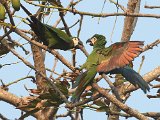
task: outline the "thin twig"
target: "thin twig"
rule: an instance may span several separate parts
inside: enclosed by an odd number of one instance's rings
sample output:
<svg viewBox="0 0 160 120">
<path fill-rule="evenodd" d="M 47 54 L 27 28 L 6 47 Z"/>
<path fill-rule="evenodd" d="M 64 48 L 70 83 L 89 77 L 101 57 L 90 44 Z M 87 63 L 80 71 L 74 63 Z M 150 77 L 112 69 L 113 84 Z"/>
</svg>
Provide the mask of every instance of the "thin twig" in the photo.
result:
<svg viewBox="0 0 160 120">
<path fill-rule="evenodd" d="M 140 65 L 138 71 L 139 74 L 140 72 L 140 71 L 144 62 L 145 56 L 142 56 L 141 64 Z"/>
<path fill-rule="evenodd" d="M 160 39 L 157 40 L 152 43 L 147 45 L 143 48 L 143 52 L 147 51 L 148 50 L 153 48 L 153 47 L 158 45 L 159 43 L 160 45 Z"/>
<path fill-rule="evenodd" d="M 145 5 L 144 8 L 154 9 L 155 8 L 160 8 L 160 6 L 153 6 Z"/>
<path fill-rule="evenodd" d="M 74 24 L 68 27 L 69 29 L 73 27 L 78 24 L 80 20 L 77 20 Z M 66 29 L 64 28 L 66 27 L 62 27 L 58 29 L 63 30 Z"/>
<path fill-rule="evenodd" d="M 127 9 L 123 6 L 113 0 L 109 0 L 110 2 L 115 4 L 115 5 L 119 7 L 125 12 L 127 12 Z"/>
<path fill-rule="evenodd" d="M 113 93 L 116 97 L 118 100 L 122 101 L 122 99 L 121 99 L 119 94 L 116 88 L 113 84 L 105 74 L 102 74 L 102 76 L 106 81 L 109 85 Z"/>
<path fill-rule="evenodd" d="M 18 83 L 18 82 L 23 80 L 26 79 L 31 78 L 34 82 L 35 80 L 36 79 L 32 76 L 28 76 L 21 78 L 12 82 L 9 83 L 4 86 L 7 87 L 13 84 Z"/>
<path fill-rule="evenodd" d="M 107 0 L 104 0 L 104 2 L 101 10 L 101 14 L 102 14 L 106 1 Z M 100 16 L 98 19 L 98 25 L 100 22 Z"/>
<path fill-rule="evenodd" d="M 83 15 L 81 15 L 79 26 L 78 33 L 77 31 L 77 36 L 79 39 L 81 29 L 82 27 Z"/>
<path fill-rule="evenodd" d="M 102 13 L 97 13 L 85 12 L 79 11 L 75 9 L 74 8 L 74 12 L 72 9 L 65 8 L 54 6 L 46 6 L 38 4 L 31 3 L 34 4 L 32 5 L 38 6 L 52 8 L 63 10 L 69 11 L 70 12 L 76 14 L 84 15 L 94 17 L 102 17 L 117 16 L 122 16 L 137 17 L 145 17 L 156 18 L 160 18 L 160 15 L 156 14 L 150 14 L 136 13 L 131 13 L 127 12 L 121 13 L 104 13 L 100 14 Z"/>
<path fill-rule="evenodd" d="M 54 72 L 58 62 L 58 60 L 55 56 L 54 63 L 53 68 L 52 68 L 50 77 L 48 78 L 51 78 Z"/>
<path fill-rule="evenodd" d="M 156 118 L 160 117 L 160 113 L 158 112 L 148 112 L 144 113 L 140 113 L 142 114 L 149 117 Z M 122 117 L 129 118 L 130 117 L 134 117 L 128 114 L 117 112 L 111 111 L 107 111 L 110 113 L 108 114 L 116 115 L 120 115 Z"/>
<path fill-rule="evenodd" d="M 57 27 L 57 26 L 60 22 L 61 21 L 61 17 L 60 17 L 53 26 L 53 27 Z M 74 0 L 71 0 L 71 1 L 67 7 L 68 10 L 71 6 Z M 62 13 L 65 15 L 63 16 L 65 16 L 67 12 Z"/>
<path fill-rule="evenodd" d="M 83 100 L 75 103 L 73 104 L 68 104 L 64 107 L 68 108 L 72 108 L 80 106 L 92 101 L 93 101 L 99 98 L 100 97 L 102 96 L 99 94 L 95 94 L 97 95 L 94 95 L 89 98 Z M 108 92 L 109 92 L 109 91 L 108 90 Z"/>
</svg>

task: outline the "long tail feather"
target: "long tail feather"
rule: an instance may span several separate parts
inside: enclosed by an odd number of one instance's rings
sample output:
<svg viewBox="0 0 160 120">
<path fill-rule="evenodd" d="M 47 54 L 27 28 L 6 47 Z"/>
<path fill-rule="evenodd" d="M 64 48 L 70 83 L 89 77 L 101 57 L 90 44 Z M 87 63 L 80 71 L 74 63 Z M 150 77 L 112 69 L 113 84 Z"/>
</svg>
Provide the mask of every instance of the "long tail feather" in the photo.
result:
<svg viewBox="0 0 160 120">
<path fill-rule="evenodd" d="M 27 16 L 32 16 L 32 14 L 21 4 L 20 3 L 21 8 L 29 15 Z"/>
<path fill-rule="evenodd" d="M 32 29 L 39 39 L 38 38 L 39 42 L 43 42 L 43 44 L 48 46 L 49 43 L 47 37 L 49 33 L 47 35 L 47 30 L 49 32 L 45 24 L 41 23 L 41 21 L 40 21 L 33 15 L 31 14 L 33 13 L 29 12 L 21 3 L 21 7 L 24 11 L 30 18 L 31 19 L 27 18 L 27 20 L 28 20 L 30 24 L 29 25 Z"/>
<path fill-rule="evenodd" d="M 95 68 L 93 68 L 93 69 L 83 73 L 83 74 L 80 75 L 82 76 L 78 76 L 76 80 L 78 80 L 78 84 L 79 83 L 77 88 L 75 92 L 72 96 L 71 100 L 72 102 L 76 102 L 79 101 L 81 95 L 86 88 L 89 84 L 94 78 L 96 74 L 97 73 Z"/>
<path fill-rule="evenodd" d="M 123 77 L 125 77 L 125 79 L 135 86 L 138 85 L 143 91 L 145 93 L 150 90 L 148 83 L 141 77 L 138 73 L 128 66 L 124 66 L 126 67 L 116 69 L 111 71 L 110 73 L 113 74 L 122 74 Z"/>
<path fill-rule="evenodd" d="M 86 77 L 88 71 L 86 71 L 82 73 L 76 78 L 75 82 L 76 81 L 73 85 L 72 89 L 73 88 L 76 88 L 80 83 L 81 79 L 85 79 L 83 78 Z"/>
<path fill-rule="evenodd" d="M 32 21 L 33 21 L 36 25 L 36 22 L 40 22 L 39 21 L 36 17 L 32 15 L 32 13 L 27 10 L 21 3 L 20 5 L 21 7 L 25 12 L 31 19 L 32 20 L 31 22 L 29 19 L 29 21 L 32 25 Z"/>
</svg>

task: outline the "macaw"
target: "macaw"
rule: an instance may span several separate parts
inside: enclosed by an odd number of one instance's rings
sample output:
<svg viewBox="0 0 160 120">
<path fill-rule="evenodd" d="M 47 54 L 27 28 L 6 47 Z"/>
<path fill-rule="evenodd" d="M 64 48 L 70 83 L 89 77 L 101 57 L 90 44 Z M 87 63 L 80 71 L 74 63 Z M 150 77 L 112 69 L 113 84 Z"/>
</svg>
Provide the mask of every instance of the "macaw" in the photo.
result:
<svg viewBox="0 0 160 120">
<path fill-rule="evenodd" d="M 102 73 L 109 74 L 120 74 L 128 81 L 135 86 L 137 86 L 138 85 L 143 91 L 145 93 L 150 90 L 148 84 L 138 73 L 128 66 L 131 61 L 133 61 L 134 58 L 137 57 L 142 50 L 142 48 L 141 48 L 144 44 L 144 42 L 142 41 L 135 41 L 121 42 L 117 42 L 113 44 L 108 47 L 105 47 L 106 42 L 106 38 L 102 35 L 96 34 L 88 40 L 85 42 L 88 43 L 88 41 L 92 47 L 93 45 L 93 50 L 89 56 L 88 57 L 85 63 L 81 66 L 80 70 L 85 69 L 87 70 L 85 72 L 80 74 L 76 79 L 76 83 L 75 83 L 74 87 L 78 86 L 76 90 L 71 99 L 74 102 L 78 101 L 82 93 L 89 84 L 90 83 L 92 82 L 97 73 L 102 74 Z"/>
<path fill-rule="evenodd" d="M 41 21 L 40 21 L 34 16 L 21 4 L 21 8 L 27 13 L 30 18 L 31 19 L 27 19 L 30 23 L 29 25 L 37 36 L 39 40 L 39 41 L 44 42 L 42 43 L 52 49 L 56 49 L 67 50 L 74 48 L 78 48 L 82 46 L 83 45 L 81 41 L 80 42 L 79 38 L 75 37 L 70 37 L 63 31 L 57 28 L 55 28 L 46 24 L 41 23 Z"/>
</svg>

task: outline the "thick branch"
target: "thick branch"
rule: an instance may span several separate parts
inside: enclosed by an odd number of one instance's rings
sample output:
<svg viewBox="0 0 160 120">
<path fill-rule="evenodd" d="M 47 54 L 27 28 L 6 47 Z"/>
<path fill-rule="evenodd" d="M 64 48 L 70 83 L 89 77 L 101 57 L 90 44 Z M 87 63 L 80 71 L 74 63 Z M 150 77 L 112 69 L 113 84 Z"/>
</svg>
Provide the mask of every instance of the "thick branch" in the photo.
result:
<svg viewBox="0 0 160 120">
<path fill-rule="evenodd" d="M 11 93 L 8 92 L 0 88 L 0 100 L 5 101 L 5 102 L 10 104 L 16 107 L 18 107 L 18 105 L 19 105 L 23 102 L 23 98 L 20 98 Z M 28 109 L 22 108 L 21 110 L 25 111 L 26 112 L 30 110 Z M 33 116 L 37 117 L 39 115 L 35 113 Z"/>
<path fill-rule="evenodd" d="M 159 118 L 160 117 L 160 113 L 158 112 L 147 112 L 145 113 L 140 113 L 142 114 L 149 117 L 155 118 Z M 128 114 L 121 113 L 119 112 L 109 111 L 110 114 L 117 115 L 121 115 L 119 116 L 127 118 L 131 117 L 133 117 Z"/>
<path fill-rule="evenodd" d="M 36 69 L 41 72 L 46 76 L 46 74 L 44 62 L 44 57 L 42 53 L 42 51 L 38 46 L 31 44 L 31 48 L 32 50 L 34 63 L 35 69 Z M 36 82 L 38 89 L 44 90 L 46 86 L 45 87 L 46 80 L 42 77 L 40 77 L 42 76 L 36 73 Z"/>
<path fill-rule="evenodd" d="M 106 92 L 106 90 L 100 87 L 95 83 L 92 84 L 93 88 L 94 88 L 107 99 L 109 100 L 118 107 L 125 112 L 131 115 L 132 116 L 133 116 L 140 120 L 147 120 L 149 119 L 137 111 L 129 107 L 125 104 L 124 104 L 118 100 L 112 95 L 110 95 L 110 94 Z"/>
<path fill-rule="evenodd" d="M 137 22 L 137 18 L 135 17 L 126 16 L 124 21 L 124 25 L 122 35 L 121 41 L 129 41 L 131 36 L 132 35 Z M 139 1 L 137 0 L 129 0 L 128 3 L 128 8 L 127 6 L 128 12 L 129 13 L 139 13 L 140 7 L 139 9 L 140 0 Z"/>
</svg>

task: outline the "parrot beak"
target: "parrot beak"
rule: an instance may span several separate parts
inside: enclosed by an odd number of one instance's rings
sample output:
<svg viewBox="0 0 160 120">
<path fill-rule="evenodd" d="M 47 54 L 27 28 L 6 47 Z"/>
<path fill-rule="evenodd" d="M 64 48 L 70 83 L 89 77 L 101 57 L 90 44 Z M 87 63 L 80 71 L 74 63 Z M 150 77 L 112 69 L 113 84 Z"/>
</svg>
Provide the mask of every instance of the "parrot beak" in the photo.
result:
<svg viewBox="0 0 160 120">
<path fill-rule="evenodd" d="M 90 46 L 93 46 L 96 40 L 94 39 L 96 38 L 91 38 L 87 40 L 86 43 L 87 44 L 88 42 Z"/>
<path fill-rule="evenodd" d="M 91 39 L 88 39 L 86 42 L 86 44 L 91 42 Z"/>
</svg>

